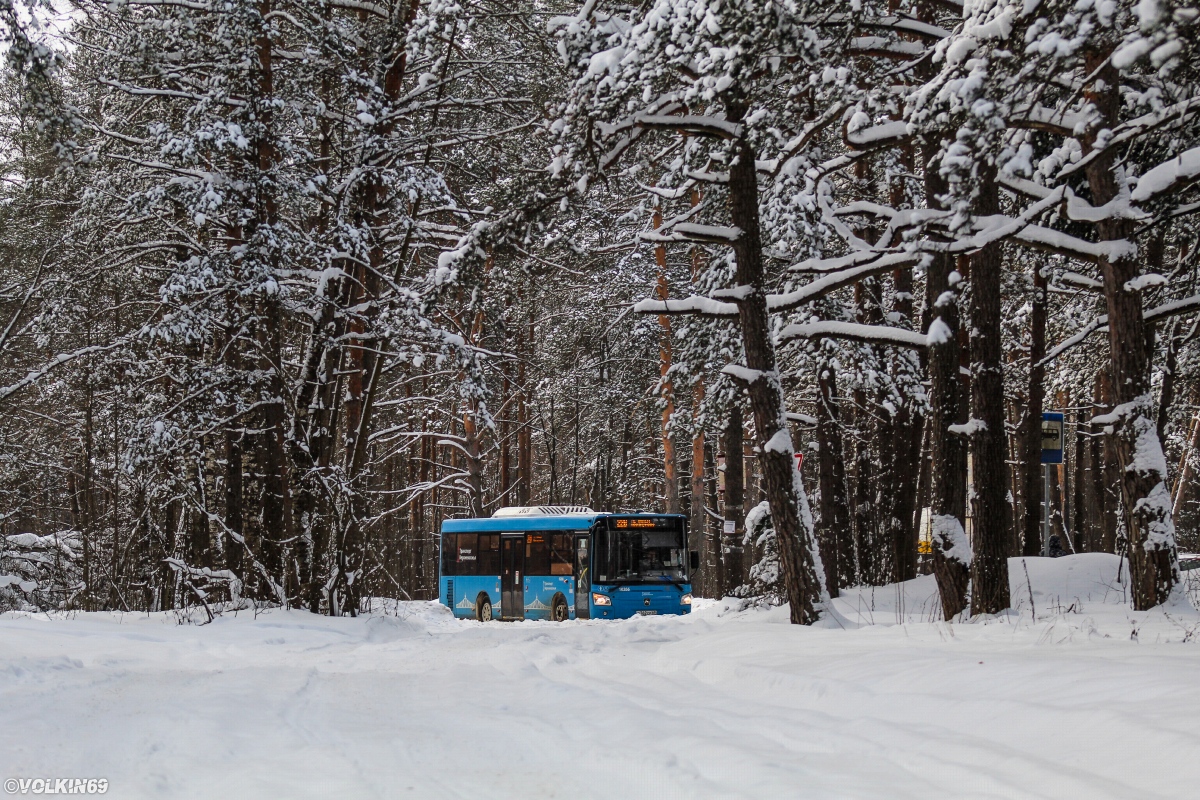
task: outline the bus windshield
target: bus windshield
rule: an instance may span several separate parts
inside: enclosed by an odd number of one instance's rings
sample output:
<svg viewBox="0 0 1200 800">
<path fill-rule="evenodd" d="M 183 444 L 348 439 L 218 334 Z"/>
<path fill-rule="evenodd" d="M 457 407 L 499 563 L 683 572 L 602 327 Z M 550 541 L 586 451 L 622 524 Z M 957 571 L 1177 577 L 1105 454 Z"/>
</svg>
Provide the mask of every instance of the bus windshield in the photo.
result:
<svg viewBox="0 0 1200 800">
<path fill-rule="evenodd" d="M 678 583 L 687 583 L 687 556 L 685 534 L 681 520 L 668 518 L 658 522 L 657 530 L 613 529 L 613 521 L 599 527 L 596 533 L 596 546 L 593 555 L 593 580 L 597 583 L 645 582 L 667 581 Z M 615 520 L 617 526 L 624 520 Z"/>
</svg>

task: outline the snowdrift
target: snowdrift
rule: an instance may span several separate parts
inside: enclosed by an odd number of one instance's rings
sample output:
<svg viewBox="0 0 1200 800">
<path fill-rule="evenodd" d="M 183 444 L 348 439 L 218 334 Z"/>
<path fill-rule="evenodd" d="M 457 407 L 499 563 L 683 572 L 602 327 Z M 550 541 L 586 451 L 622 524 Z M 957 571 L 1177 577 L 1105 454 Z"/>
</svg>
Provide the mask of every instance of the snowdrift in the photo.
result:
<svg viewBox="0 0 1200 800">
<path fill-rule="evenodd" d="M 436 603 L 393 603 L 367 617 L 328 619 L 301 612 L 231 613 L 203 626 L 167 614 L 0 615 L 0 777 L 107 777 L 110 796 L 120 798 L 277 797 L 681 798 L 1186 797 L 1200 784 L 1199 615 L 1183 597 L 1172 607 L 1133 613 L 1124 597 L 1114 556 L 1088 555 L 1056 559 L 1011 561 L 1013 611 L 962 624 L 937 621 L 932 578 L 844 593 L 818 628 L 788 626 L 786 609 L 743 609 L 736 600 L 702 603 L 691 616 L 617 621 L 482 623 L 456 620 Z"/>
</svg>

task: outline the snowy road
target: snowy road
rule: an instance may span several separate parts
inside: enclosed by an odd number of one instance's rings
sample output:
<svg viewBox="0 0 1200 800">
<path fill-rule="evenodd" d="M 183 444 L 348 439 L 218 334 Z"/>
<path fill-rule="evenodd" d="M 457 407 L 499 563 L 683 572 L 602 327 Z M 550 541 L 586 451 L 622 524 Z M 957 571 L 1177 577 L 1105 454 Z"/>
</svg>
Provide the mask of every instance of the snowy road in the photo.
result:
<svg viewBox="0 0 1200 800">
<path fill-rule="evenodd" d="M 986 624 L 925 623 L 932 584 L 929 578 L 837 601 L 843 618 L 817 630 L 789 626 L 784 610 L 733 612 L 713 603 L 687 618 L 646 618 L 621 622 L 491 623 L 456 622 L 434 604 L 401 604 L 391 616 L 330 620 L 295 611 L 225 617 L 208 626 L 178 625 L 172 615 L 0 616 L 0 777 L 103 777 L 115 798 L 629 798 L 955 798 L 978 797 L 1180 798 L 1196 796 L 1200 772 L 1200 617 L 1188 606 L 1140 615 L 1119 604 L 1113 557 L 1085 556 L 1055 561 L 1030 559 L 1031 582 L 1014 562 L 1014 615 Z"/>
</svg>

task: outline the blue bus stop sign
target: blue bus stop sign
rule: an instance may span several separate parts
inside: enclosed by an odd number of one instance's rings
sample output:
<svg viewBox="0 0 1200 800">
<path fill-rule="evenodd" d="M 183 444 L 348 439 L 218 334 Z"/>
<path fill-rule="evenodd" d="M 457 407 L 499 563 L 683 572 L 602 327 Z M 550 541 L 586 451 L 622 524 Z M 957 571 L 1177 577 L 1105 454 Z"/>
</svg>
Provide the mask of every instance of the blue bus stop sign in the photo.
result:
<svg viewBox="0 0 1200 800">
<path fill-rule="evenodd" d="M 1066 416 L 1061 412 L 1044 412 L 1042 416 L 1042 441 L 1041 464 L 1063 464 L 1064 421 Z"/>
</svg>

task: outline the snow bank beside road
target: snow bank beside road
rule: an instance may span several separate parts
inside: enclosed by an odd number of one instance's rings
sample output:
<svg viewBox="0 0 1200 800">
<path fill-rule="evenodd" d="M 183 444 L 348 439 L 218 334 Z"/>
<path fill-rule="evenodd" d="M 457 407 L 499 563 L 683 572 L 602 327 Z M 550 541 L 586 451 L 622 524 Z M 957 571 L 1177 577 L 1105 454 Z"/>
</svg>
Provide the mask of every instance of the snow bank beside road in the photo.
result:
<svg viewBox="0 0 1200 800">
<path fill-rule="evenodd" d="M 387 797 L 544 798 L 1185 797 L 1199 784 L 1200 669 L 1199 614 L 1189 607 L 1134 613 L 1122 601 L 1113 557 L 1028 558 L 1029 584 L 1019 558 L 1012 561 L 1014 613 L 971 624 L 928 622 L 931 578 L 893 587 L 854 590 L 835 602 L 836 616 L 819 629 L 788 626 L 786 609 L 739 611 L 729 602 L 703 604 L 689 617 L 596 622 L 484 624 L 456 621 L 436 603 L 402 603 L 363 619 L 327 619 L 296 611 L 223 617 L 209 626 L 176 625 L 173 615 L 81 614 L 63 618 L 0 614 L 0 778 L 47 776 L 108 777 L 111 797 Z"/>
<path fill-rule="evenodd" d="M 1109 628 L 1138 620 L 1148 624 L 1161 641 L 1179 641 L 1197 621 L 1196 610 L 1180 596 L 1179 601 L 1185 604 L 1138 614 L 1129 609 L 1128 574 L 1122 572 L 1122 561 L 1111 554 L 1089 553 L 1054 559 L 1037 557 L 1009 559 L 1011 611 L 995 620 L 976 621 L 972 624 L 1009 619 L 1014 626 L 1023 622 L 1052 622 L 1059 625 L 1083 625 L 1086 618 Z M 907 582 L 881 587 L 858 587 L 845 591 L 835 602 L 835 610 L 848 621 L 862 625 L 935 622 L 942 618 L 935 577 L 929 574 Z M 1185 581 L 1184 589 L 1191 588 L 1196 600 L 1200 600 L 1200 580 Z"/>
</svg>

